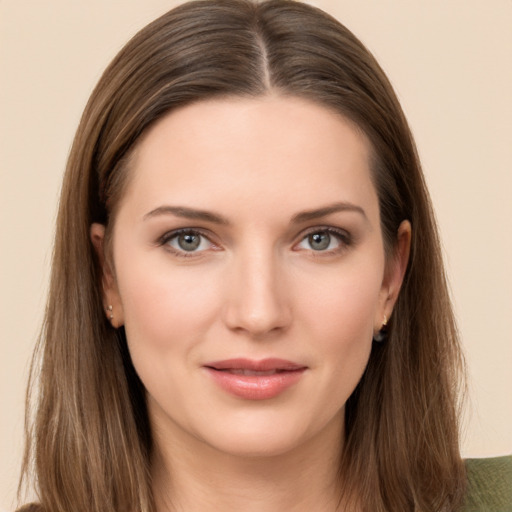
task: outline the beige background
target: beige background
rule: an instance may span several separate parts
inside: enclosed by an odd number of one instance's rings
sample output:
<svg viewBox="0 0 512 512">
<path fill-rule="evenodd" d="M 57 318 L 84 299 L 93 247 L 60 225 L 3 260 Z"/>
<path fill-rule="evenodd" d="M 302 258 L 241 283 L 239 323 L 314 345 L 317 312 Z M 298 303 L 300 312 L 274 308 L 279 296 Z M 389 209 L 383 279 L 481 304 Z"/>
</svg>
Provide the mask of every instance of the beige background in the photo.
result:
<svg viewBox="0 0 512 512">
<path fill-rule="evenodd" d="M 453 294 L 470 370 L 470 396 L 463 447 L 465 456 L 487 456 L 512 452 L 512 38 L 512 0 L 319 0 L 313 3 L 335 15 L 360 37 L 376 55 L 395 86 L 415 134 L 439 220 Z M 28 363 L 44 307 L 54 219 L 62 171 L 80 113 L 100 73 L 124 42 L 139 28 L 178 2 L 163 0 L 0 0 L 0 210 L 1 262 L 0 349 L 0 511 L 12 508 L 22 444 L 23 400 Z"/>
</svg>

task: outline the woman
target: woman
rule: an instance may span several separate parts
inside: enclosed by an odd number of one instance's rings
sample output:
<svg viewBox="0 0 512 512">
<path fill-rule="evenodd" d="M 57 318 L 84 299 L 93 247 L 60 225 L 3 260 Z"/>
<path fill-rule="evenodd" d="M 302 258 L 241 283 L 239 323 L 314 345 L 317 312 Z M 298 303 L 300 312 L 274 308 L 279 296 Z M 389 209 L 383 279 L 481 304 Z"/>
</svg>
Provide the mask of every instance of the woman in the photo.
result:
<svg viewBox="0 0 512 512">
<path fill-rule="evenodd" d="M 411 134 L 392 88 L 374 59 L 348 30 L 322 12 L 299 3 L 276 1 L 257 5 L 241 0 L 218 0 L 186 4 L 161 17 L 134 37 L 109 66 L 89 101 L 76 136 L 63 185 L 48 308 L 40 349 L 39 395 L 33 428 L 29 431 L 25 467 L 34 464 L 42 511 L 286 510 L 355 511 L 457 510 L 464 501 L 467 476 L 458 448 L 457 395 L 462 361 L 445 281 L 435 224 Z"/>
</svg>

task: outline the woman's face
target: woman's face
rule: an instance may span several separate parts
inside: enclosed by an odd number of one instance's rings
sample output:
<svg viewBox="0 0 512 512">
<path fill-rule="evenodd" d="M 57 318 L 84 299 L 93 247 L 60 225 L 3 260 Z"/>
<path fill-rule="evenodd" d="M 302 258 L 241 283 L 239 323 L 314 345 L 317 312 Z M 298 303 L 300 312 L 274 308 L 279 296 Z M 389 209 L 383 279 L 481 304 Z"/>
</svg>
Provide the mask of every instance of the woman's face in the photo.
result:
<svg viewBox="0 0 512 512">
<path fill-rule="evenodd" d="M 238 455 L 282 454 L 314 439 L 332 439 L 341 436 L 345 403 L 361 377 L 369 357 L 374 333 L 380 329 L 385 315 L 389 318 L 405 266 L 400 261 L 386 265 L 376 192 L 370 176 L 368 144 L 364 136 L 340 116 L 319 105 L 299 99 L 272 96 L 255 99 L 226 99 L 201 102 L 170 113 L 151 128 L 139 143 L 130 166 L 130 179 L 113 228 L 113 260 L 116 276 L 106 274 L 105 302 L 113 305 L 114 325 L 124 324 L 132 361 L 147 391 L 148 409 L 157 440 L 171 439 Z M 94 224 L 91 235 L 96 246 L 101 249 L 103 228 Z"/>
</svg>

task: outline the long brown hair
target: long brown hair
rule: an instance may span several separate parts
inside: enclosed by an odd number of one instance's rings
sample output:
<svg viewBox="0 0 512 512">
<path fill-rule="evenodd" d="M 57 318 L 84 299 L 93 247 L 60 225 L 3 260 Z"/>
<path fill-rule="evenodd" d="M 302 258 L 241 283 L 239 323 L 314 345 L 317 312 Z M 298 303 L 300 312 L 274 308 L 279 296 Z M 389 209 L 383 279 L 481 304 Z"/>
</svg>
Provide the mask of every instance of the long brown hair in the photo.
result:
<svg viewBox="0 0 512 512">
<path fill-rule="evenodd" d="M 24 475 L 34 472 L 42 511 L 54 512 L 154 511 L 150 477 L 152 443 L 143 387 L 131 364 L 123 329 L 112 329 L 102 309 L 101 272 L 88 235 L 91 223 L 100 222 L 111 228 L 126 181 L 130 152 L 148 126 L 173 109 L 202 99 L 225 96 L 255 97 L 270 93 L 303 97 L 335 110 L 358 125 L 372 143 L 372 173 L 379 199 L 382 229 L 388 255 L 392 253 L 399 223 L 406 218 L 412 223 L 411 258 L 384 344 L 374 344 L 365 374 L 347 403 L 345 450 L 339 467 L 346 493 L 356 496 L 366 512 L 457 510 L 464 492 L 465 474 L 458 447 L 458 394 L 463 363 L 446 283 L 435 221 L 411 132 L 387 77 L 360 41 L 339 22 L 316 8 L 295 1 L 198 0 L 172 10 L 140 31 L 111 62 L 90 98 L 78 128 L 66 170 L 59 209 L 48 306 L 34 362 L 28 396 L 27 431 Z"/>
</svg>

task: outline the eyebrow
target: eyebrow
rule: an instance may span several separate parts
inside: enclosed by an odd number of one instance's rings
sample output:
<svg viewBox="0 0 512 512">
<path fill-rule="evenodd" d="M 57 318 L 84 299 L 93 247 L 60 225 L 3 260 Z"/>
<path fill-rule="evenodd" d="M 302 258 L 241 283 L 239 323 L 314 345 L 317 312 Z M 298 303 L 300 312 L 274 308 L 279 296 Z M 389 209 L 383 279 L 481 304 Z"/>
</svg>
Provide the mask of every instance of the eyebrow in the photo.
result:
<svg viewBox="0 0 512 512">
<path fill-rule="evenodd" d="M 219 215 L 209 211 L 179 206 L 173 206 L 165 205 L 157 208 L 145 214 L 143 220 L 162 215 L 171 215 L 192 220 L 199 220 L 227 226 L 231 223 L 227 219 Z M 359 213 L 368 221 L 367 215 L 362 207 L 346 202 L 339 202 L 331 205 L 316 209 L 300 212 L 294 215 L 291 220 L 291 224 L 299 224 L 327 216 L 331 214 L 345 211 Z"/>
<path fill-rule="evenodd" d="M 208 211 L 179 206 L 161 206 L 151 211 L 144 215 L 143 220 L 146 220 L 153 217 L 163 215 L 172 215 L 183 218 L 194 220 L 200 220 L 222 225 L 229 225 L 229 221 L 221 216 Z"/>
<path fill-rule="evenodd" d="M 349 211 L 350 212 L 355 212 L 360 214 L 367 220 L 369 220 L 363 208 L 348 202 L 338 202 L 328 206 L 298 213 L 292 217 L 292 223 L 298 224 L 324 217 L 334 213 Z"/>
</svg>

